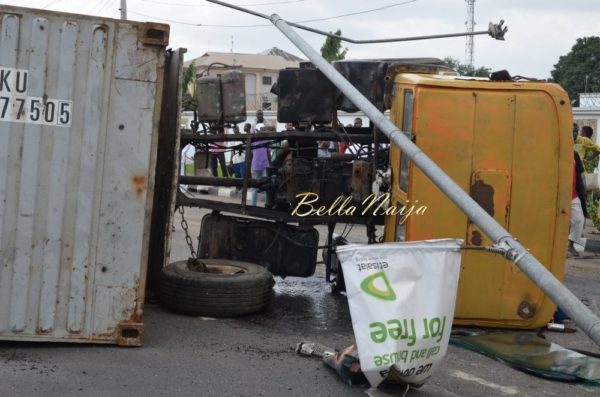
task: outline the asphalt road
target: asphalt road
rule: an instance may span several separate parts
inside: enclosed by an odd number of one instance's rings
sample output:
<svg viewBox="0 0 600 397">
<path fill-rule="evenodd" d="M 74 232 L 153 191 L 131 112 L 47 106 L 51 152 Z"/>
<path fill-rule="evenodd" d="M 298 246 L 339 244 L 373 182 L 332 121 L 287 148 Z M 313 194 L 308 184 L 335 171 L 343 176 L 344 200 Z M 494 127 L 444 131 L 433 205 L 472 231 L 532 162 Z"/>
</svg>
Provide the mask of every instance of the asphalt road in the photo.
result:
<svg viewBox="0 0 600 397">
<path fill-rule="evenodd" d="M 109 346 L 0 342 L 0 396 L 299 396 L 365 396 L 365 390 L 345 386 L 333 372 L 317 359 L 295 355 L 294 348 L 299 341 L 316 341 L 338 348 L 346 347 L 354 341 L 346 297 L 331 294 L 320 266 L 315 276 L 305 279 L 289 278 L 285 280 L 277 279 L 275 303 L 265 312 L 242 318 L 220 320 L 189 317 L 165 312 L 155 305 L 147 305 L 145 311 L 145 345 L 141 348 L 124 348 Z M 544 380 L 518 371 L 491 359 L 451 345 L 442 367 L 421 389 L 408 391 L 408 396 L 599 396 L 600 389 Z M 600 258 L 588 258 L 569 261 L 566 284 L 600 315 Z M 547 337 L 565 346 L 600 352 L 598 348 L 581 333 L 571 334 L 547 333 Z M 173 238 L 172 260 L 183 259 L 188 256 L 181 228 L 177 226 Z M 198 230 L 201 212 L 197 210 L 187 210 L 191 230 Z M 364 228 L 356 226 L 348 237 L 354 241 L 364 240 Z"/>
</svg>

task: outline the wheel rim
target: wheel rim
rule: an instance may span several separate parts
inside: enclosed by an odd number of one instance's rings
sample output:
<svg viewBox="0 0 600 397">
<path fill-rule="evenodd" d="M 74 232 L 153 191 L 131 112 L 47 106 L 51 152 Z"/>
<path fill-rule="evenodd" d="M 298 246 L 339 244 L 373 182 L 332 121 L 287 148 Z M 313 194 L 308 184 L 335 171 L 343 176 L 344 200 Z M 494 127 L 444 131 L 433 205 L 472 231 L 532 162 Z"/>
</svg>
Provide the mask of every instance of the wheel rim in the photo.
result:
<svg viewBox="0 0 600 397">
<path fill-rule="evenodd" d="M 238 266 L 226 264 L 205 264 L 208 270 L 209 271 L 205 273 L 216 274 L 230 275 L 237 274 L 243 274 L 249 272 L 245 268 Z M 193 271 L 199 271 L 196 269 L 190 269 L 188 266 L 188 270 Z"/>
</svg>

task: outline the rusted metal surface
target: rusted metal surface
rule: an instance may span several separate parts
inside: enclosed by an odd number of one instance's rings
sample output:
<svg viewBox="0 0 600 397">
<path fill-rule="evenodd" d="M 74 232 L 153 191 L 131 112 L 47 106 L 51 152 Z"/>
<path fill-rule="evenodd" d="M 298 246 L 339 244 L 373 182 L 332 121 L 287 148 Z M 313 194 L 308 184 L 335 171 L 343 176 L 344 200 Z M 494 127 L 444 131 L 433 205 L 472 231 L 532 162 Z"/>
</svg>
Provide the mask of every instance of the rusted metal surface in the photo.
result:
<svg viewBox="0 0 600 397">
<path fill-rule="evenodd" d="M 281 140 L 292 139 L 300 141 L 307 141 L 324 140 L 335 141 L 348 140 L 354 143 L 366 144 L 373 143 L 373 137 L 369 134 L 364 133 L 359 133 L 360 128 L 345 127 L 347 133 L 343 134 L 331 131 L 310 132 L 300 131 L 262 132 L 249 135 L 247 134 L 217 134 L 213 135 L 197 134 L 186 132 L 181 132 L 181 143 L 182 147 L 188 143 L 197 142 L 205 143 L 218 142 L 253 140 Z M 379 138 L 379 143 L 389 143 L 386 137 Z"/>
<path fill-rule="evenodd" d="M 165 48 L 167 46 L 169 41 L 169 26 L 164 24 L 154 23 L 150 22 L 146 22 L 143 26 L 142 34 L 140 40 L 143 44 L 148 45 L 153 45 Z"/>
<path fill-rule="evenodd" d="M 374 105 L 379 109 L 383 111 L 383 95 L 385 80 L 385 74 L 389 63 L 376 60 L 351 61 L 338 61 L 333 63 L 333 66 Z M 340 98 L 337 105 L 338 109 L 348 112 L 357 112 L 359 109 L 347 98 L 340 93 Z"/>
<path fill-rule="evenodd" d="M 14 80 L 15 93 L 0 92 L 11 102 L 0 122 L 0 293 L 0 339 L 117 343 L 119 322 L 141 322 L 151 209 L 164 56 L 164 39 L 169 35 L 167 25 L 152 25 L 4 6 L 0 6 L 0 67 L 6 71 L 21 71 L 28 76 L 26 90 L 18 91 Z M 163 40 L 148 46 L 144 38 Z"/>
<path fill-rule="evenodd" d="M 531 302 L 524 300 L 519 305 L 517 309 L 517 312 L 520 317 L 524 319 L 530 319 L 534 317 L 536 312 L 536 308 L 535 307 Z"/>
<path fill-rule="evenodd" d="M 245 206 L 241 204 L 222 202 L 208 199 L 192 198 L 180 193 L 177 198 L 178 205 L 189 207 L 195 207 L 236 214 L 241 214 L 264 219 L 268 219 L 280 222 L 295 223 L 299 223 L 308 225 L 313 224 L 342 223 L 365 224 L 383 225 L 384 220 L 384 216 L 371 217 L 373 216 L 352 216 L 336 215 L 324 217 L 325 216 L 308 216 L 302 217 L 291 215 L 289 210 L 283 211 L 260 207 L 252 206 Z"/>
<path fill-rule="evenodd" d="M 510 175 L 507 171 L 497 170 L 478 169 L 473 172 L 472 181 L 470 188 L 470 195 L 488 214 L 496 219 L 502 224 L 507 226 L 509 225 L 510 205 L 510 188 L 511 182 Z M 467 233 L 467 239 L 473 245 L 484 246 L 488 246 L 492 244 L 491 240 L 475 225 L 469 221 Z"/>
<path fill-rule="evenodd" d="M 184 49 L 179 49 L 175 51 L 166 53 L 164 79 L 158 141 L 158 149 L 155 176 L 154 201 L 151 224 L 148 265 L 147 290 L 156 293 L 159 274 L 170 254 L 170 237 L 174 214 L 180 156 L 179 134 L 181 99 L 180 92 Z"/>
<path fill-rule="evenodd" d="M 215 76 L 205 76 L 197 78 L 196 82 L 196 89 L 195 91 L 198 104 L 198 120 L 202 122 L 218 122 L 222 117 L 223 113 L 221 87 L 221 82 L 219 77 Z"/>
<path fill-rule="evenodd" d="M 312 181 L 313 173 L 313 162 L 306 159 L 294 159 L 285 162 L 280 171 L 287 182 L 285 186 L 285 195 L 281 198 L 290 202 L 296 201 L 296 195 L 307 192 L 318 193 L 314 188 Z"/>
<path fill-rule="evenodd" d="M 360 202 L 367 198 L 368 195 L 371 194 L 372 177 L 372 168 L 370 163 L 362 160 L 356 160 L 352 165 L 352 196 L 355 201 Z"/>
<path fill-rule="evenodd" d="M 281 166 L 273 170 L 272 174 L 276 176 L 278 182 L 273 186 L 274 206 L 278 204 L 289 210 L 289 205 L 299 202 L 298 195 L 309 192 L 318 195 L 318 200 L 311 204 L 316 206 L 331 204 L 342 195 L 347 197 L 351 195 L 352 164 L 344 162 L 345 156 L 340 159 L 318 158 L 297 158 L 285 160 Z"/>
<path fill-rule="evenodd" d="M 473 184 L 470 189 L 470 195 L 486 212 L 492 216 L 494 216 L 494 188 L 480 179 Z"/>
<path fill-rule="evenodd" d="M 116 343 L 120 346 L 143 346 L 144 324 L 139 322 L 133 322 L 129 321 L 119 323 L 117 329 L 117 341 Z"/>
<path fill-rule="evenodd" d="M 401 58 L 397 59 L 348 61 L 342 61 L 334 62 L 334 67 L 380 110 L 392 109 L 391 95 L 393 88 L 394 77 L 400 73 L 421 73 L 432 74 L 443 73 L 447 75 L 456 75 L 456 72 L 444 65 L 443 61 L 436 58 Z M 350 112 L 355 112 L 359 110 L 354 104 L 341 94 L 337 94 L 340 95 L 338 102 L 338 109 Z"/>
<path fill-rule="evenodd" d="M 278 99 L 277 118 L 279 122 L 296 122 L 330 123 L 334 115 L 336 107 L 335 100 L 335 90 L 332 84 L 319 70 L 312 68 L 300 68 L 296 69 L 285 69 L 280 71 L 277 84 L 278 90 L 277 101 Z"/>
<path fill-rule="evenodd" d="M 223 110 L 223 120 L 227 123 L 240 123 L 246 120 L 246 106 L 245 85 L 244 74 L 238 70 L 232 70 L 221 75 L 222 96 Z"/>
<path fill-rule="evenodd" d="M 184 176 L 182 174 L 179 178 L 179 183 L 186 185 L 201 185 L 214 186 L 243 187 L 245 181 L 241 179 L 237 179 L 221 177 L 203 176 Z M 259 187 L 270 182 L 261 182 L 260 180 L 252 179 L 248 179 L 246 185 L 249 187 Z"/>
<path fill-rule="evenodd" d="M 211 75 L 199 77 L 196 81 L 196 97 L 198 104 L 198 120 L 202 122 L 227 123 L 238 123 L 243 122 L 246 118 L 246 102 L 244 77 L 243 73 L 237 70 L 232 70 L 218 75 Z"/>
<path fill-rule="evenodd" d="M 317 230 L 311 227 L 301 227 L 275 222 L 214 214 L 203 217 L 198 252 L 198 258 L 207 258 L 230 259 L 260 264 L 276 275 L 284 277 L 288 276 L 305 277 L 311 276 L 315 270 L 319 236 Z"/>
<path fill-rule="evenodd" d="M 435 74 L 454 75 L 458 75 L 455 71 L 445 65 L 442 60 L 435 58 L 408 58 L 395 60 L 391 65 L 389 65 L 386 72 L 383 101 L 385 109 L 391 109 L 393 97 L 395 76 L 401 73 Z"/>
</svg>

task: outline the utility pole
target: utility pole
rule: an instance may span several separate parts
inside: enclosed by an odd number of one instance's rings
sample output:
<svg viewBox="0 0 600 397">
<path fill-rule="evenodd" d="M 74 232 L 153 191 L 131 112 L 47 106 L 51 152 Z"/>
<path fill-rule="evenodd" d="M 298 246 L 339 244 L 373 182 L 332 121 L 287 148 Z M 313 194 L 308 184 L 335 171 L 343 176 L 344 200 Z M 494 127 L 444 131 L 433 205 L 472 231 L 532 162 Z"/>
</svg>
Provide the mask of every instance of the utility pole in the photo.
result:
<svg viewBox="0 0 600 397">
<path fill-rule="evenodd" d="M 586 74 L 585 77 L 585 86 L 584 90 L 587 95 L 588 92 L 588 85 L 589 75 Z"/>
<path fill-rule="evenodd" d="M 474 36 L 470 35 L 466 37 L 465 58 L 465 63 L 472 68 L 474 67 Z M 467 4 L 467 20 L 465 23 L 467 32 L 473 32 L 475 24 L 474 17 L 474 10 L 475 0 L 465 0 Z"/>
<path fill-rule="evenodd" d="M 123 20 L 127 20 L 127 7 L 126 0 L 120 0 L 120 5 L 121 3 L 120 10 L 120 18 Z"/>
</svg>

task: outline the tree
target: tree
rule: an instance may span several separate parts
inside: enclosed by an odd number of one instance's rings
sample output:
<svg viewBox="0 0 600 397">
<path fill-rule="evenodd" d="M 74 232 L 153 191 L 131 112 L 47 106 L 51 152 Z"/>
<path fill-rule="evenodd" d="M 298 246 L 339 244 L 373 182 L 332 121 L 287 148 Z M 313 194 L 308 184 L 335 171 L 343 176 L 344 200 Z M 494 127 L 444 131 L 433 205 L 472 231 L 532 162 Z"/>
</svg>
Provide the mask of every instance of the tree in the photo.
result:
<svg viewBox="0 0 600 397">
<path fill-rule="evenodd" d="M 330 63 L 334 61 L 341 60 L 345 59 L 346 54 L 348 50 L 347 48 L 342 49 L 341 43 L 341 39 L 328 36 L 320 50 L 323 57 Z M 328 32 L 337 36 L 341 36 L 341 30 L 338 29 L 335 33 Z"/>
<path fill-rule="evenodd" d="M 197 102 L 194 96 L 194 87 L 196 76 L 196 68 L 194 63 L 192 62 L 188 67 L 183 69 L 182 84 L 182 107 L 184 111 L 191 111 L 196 110 L 197 106 Z"/>
<path fill-rule="evenodd" d="M 466 64 L 462 64 L 458 59 L 451 57 L 447 57 L 442 60 L 447 66 L 453 69 L 458 72 L 460 76 L 481 77 L 489 77 L 492 68 L 483 67 L 483 66 L 476 68 Z"/>
<path fill-rule="evenodd" d="M 596 36 L 591 36 L 577 39 L 575 44 L 569 53 L 559 57 L 558 63 L 554 65 L 554 69 L 551 71 L 552 81 L 561 85 L 567 92 L 572 100 L 578 99 L 578 93 L 596 91 L 600 90 L 600 37 Z"/>
</svg>

